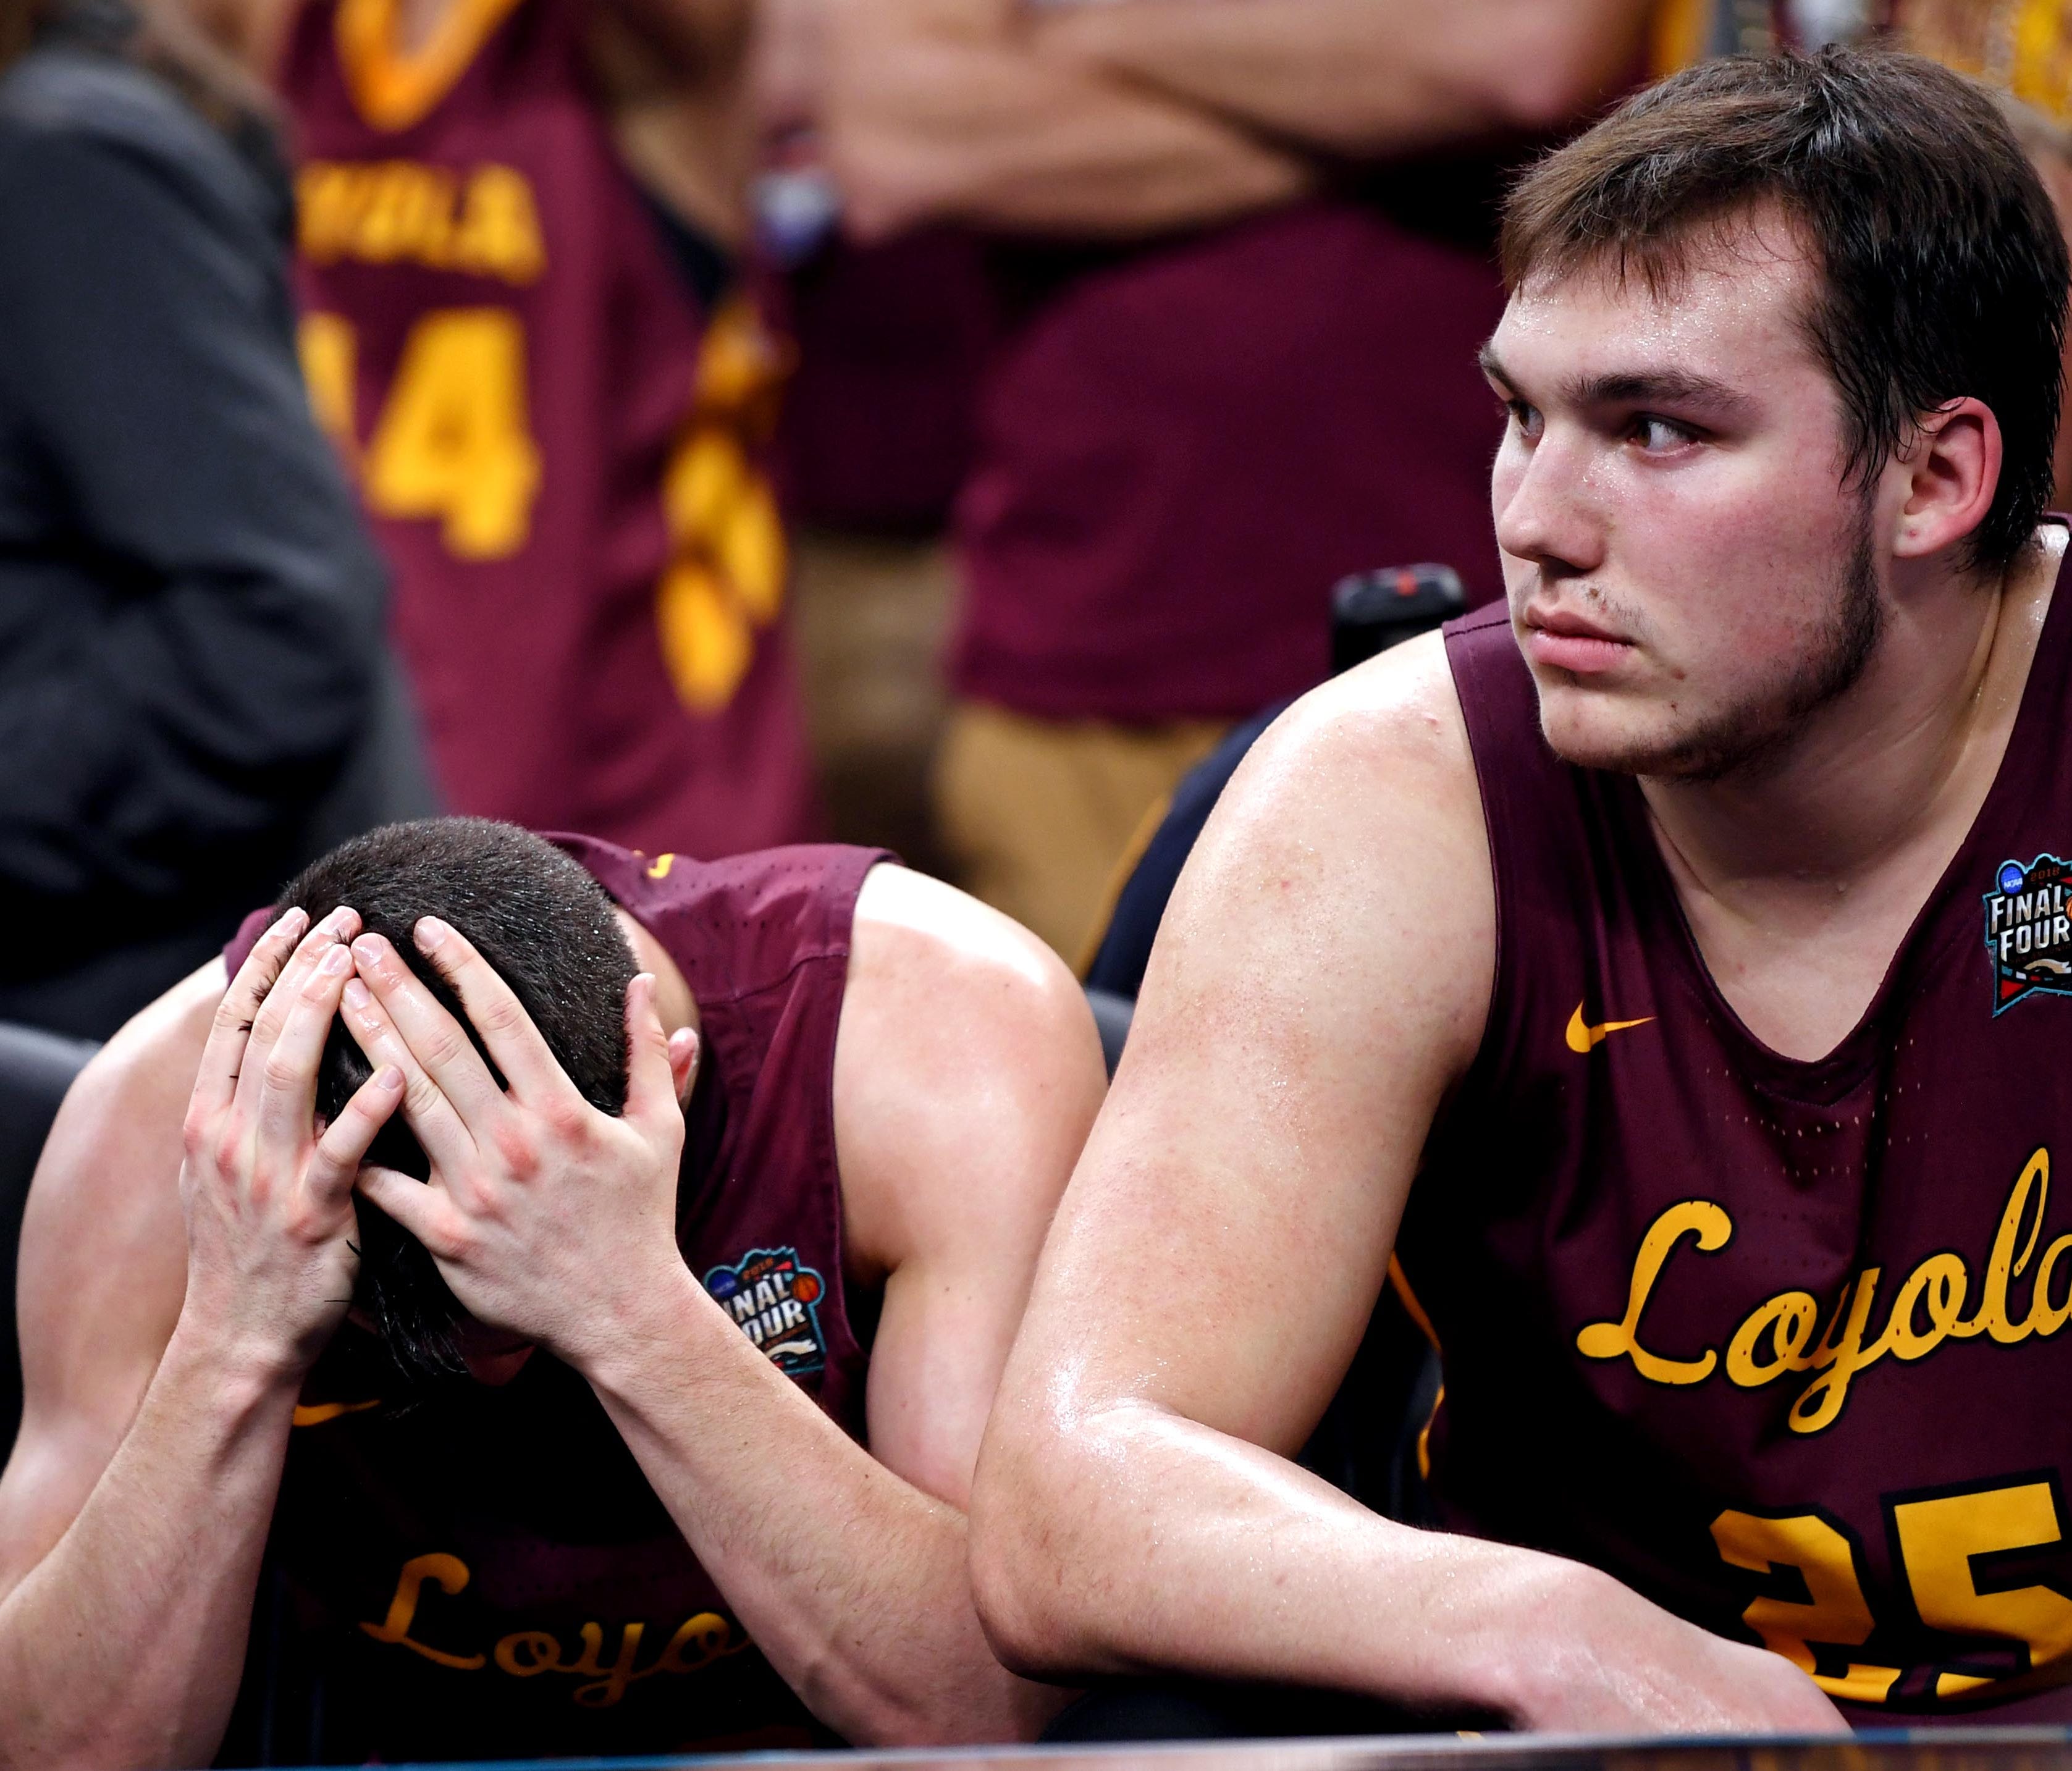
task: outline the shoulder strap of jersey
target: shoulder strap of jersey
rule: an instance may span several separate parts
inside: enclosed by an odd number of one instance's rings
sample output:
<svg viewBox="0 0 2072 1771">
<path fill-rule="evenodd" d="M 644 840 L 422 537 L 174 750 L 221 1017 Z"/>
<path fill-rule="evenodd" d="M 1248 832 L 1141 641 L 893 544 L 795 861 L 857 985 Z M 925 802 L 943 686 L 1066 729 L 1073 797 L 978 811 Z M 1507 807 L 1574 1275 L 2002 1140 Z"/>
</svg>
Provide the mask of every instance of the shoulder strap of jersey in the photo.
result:
<svg viewBox="0 0 2072 1771">
<path fill-rule="evenodd" d="M 1543 1061 L 1564 1042 L 1566 1019 L 1580 1005 L 1585 1022 L 1601 1018 L 1601 1005 L 1590 1001 L 1609 924 L 1628 915 L 1630 894 L 1646 886 L 1620 864 L 1630 831 L 1617 797 L 1633 783 L 1568 766 L 1552 752 L 1541 731 L 1537 692 L 1502 604 L 1447 625 L 1447 653 L 1470 741 L 1490 854 L 1498 926 L 1495 980 L 1482 1045 L 1468 1091 Z"/>
</svg>

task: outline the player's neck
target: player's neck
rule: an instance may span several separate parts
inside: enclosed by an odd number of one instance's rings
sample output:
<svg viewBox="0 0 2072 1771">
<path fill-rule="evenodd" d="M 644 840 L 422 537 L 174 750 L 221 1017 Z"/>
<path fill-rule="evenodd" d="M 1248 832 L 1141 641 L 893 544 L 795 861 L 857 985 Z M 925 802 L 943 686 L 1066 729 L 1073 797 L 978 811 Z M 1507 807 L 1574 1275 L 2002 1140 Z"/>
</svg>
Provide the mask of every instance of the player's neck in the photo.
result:
<svg viewBox="0 0 2072 1771">
<path fill-rule="evenodd" d="M 1718 782 L 1643 781 L 1642 789 L 1681 890 L 1701 893 L 1788 931 L 1800 913 L 1821 923 L 1847 911 L 1848 894 L 1882 878 L 1923 898 L 1972 824 L 1996 773 L 2016 720 L 2065 541 L 2054 528 L 1995 586 L 1953 577 L 1897 581 L 1877 655 L 1852 689 L 1814 717 L 1787 753 Z"/>
</svg>

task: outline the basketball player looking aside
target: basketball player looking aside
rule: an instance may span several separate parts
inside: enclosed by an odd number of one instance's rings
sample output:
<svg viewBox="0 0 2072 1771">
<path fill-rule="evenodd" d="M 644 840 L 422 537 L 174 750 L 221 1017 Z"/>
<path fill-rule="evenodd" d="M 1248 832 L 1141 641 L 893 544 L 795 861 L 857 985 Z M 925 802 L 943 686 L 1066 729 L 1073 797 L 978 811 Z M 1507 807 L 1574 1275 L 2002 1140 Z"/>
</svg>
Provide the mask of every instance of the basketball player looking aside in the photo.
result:
<svg viewBox="0 0 2072 1771">
<path fill-rule="evenodd" d="M 2072 607 L 2053 601 L 2063 533 L 2037 524 L 2049 487 L 2067 259 L 2045 194 L 1988 97 L 1925 60 L 1829 50 L 1815 58 L 1708 64 L 1638 97 L 1523 179 L 1505 219 L 1509 304 L 1483 360 L 1505 419 L 1492 492 L 1509 602 L 1317 690 L 1252 753 L 1173 899 L 1120 1071 L 1061 1206 L 980 1457 L 971 1531 L 980 1612 L 1010 1665 L 1060 1676 L 1158 1672 L 1293 1682 L 1544 1729 L 1813 1729 L 1896 1713 L 2069 1718 L 2072 1210 L 2049 1185 L 2072 1131 L 2062 1051 L 2072 1025 Z M 1344 1374 L 1394 1251 L 1437 1330 L 1447 1387 L 1427 1443 L 1442 1533 L 1412 1531 L 1368 1513 L 1289 1462 Z"/>
</svg>

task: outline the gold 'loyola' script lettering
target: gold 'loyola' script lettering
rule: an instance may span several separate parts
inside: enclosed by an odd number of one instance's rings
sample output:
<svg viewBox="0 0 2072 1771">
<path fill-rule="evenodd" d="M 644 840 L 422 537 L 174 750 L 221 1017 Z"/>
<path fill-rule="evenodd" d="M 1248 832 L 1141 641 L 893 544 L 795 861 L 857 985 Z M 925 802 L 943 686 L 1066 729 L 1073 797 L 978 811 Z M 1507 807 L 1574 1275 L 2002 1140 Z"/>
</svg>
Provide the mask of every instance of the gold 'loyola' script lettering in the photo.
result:
<svg viewBox="0 0 2072 1771">
<path fill-rule="evenodd" d="M 1889 1356 L 1908 1363 L 1926 1358 L 1948 1341 L 1985 1337 L 2004 1346 L 2059 1333 L 2072 1319 L 2072 1272 L 2057 1296 L 2060 1267 L 2072 1253 L 2072 1232 L 2052 1239 L 2037 1264 L 2026 1309 L 2015 1308 L 2010 1290 L 2029 1272 L 2041 1235 L 2049 1187 L 2049 1151 L 2040 1146 L 2027 1161 L 2006 1198 L 1988 1255 L 1973 1314 L 1963 1314 L 1973 1278 L 1962 1255 L 1947 1250 L 1931 1253 L 1917 1264 L 1893 1295 L 1881 1329 L 1871 1331 L 1884 1270 L 1870 1266 L 1845 1280 L 1816 1344 L 1819 1301 L 1803 1289 L 1781 1292 L 1762 1302 L 1741 1321 L 1728 1344 L 1723 1369 L 1737 1387 L 1758 1388 L 1789 1373 L 1813 1373 L 1786 1416 L 1793 1432 L 1821 1432 L 1839 1419 L 1856 1378 Z M 1638 1344 L 1638 1323 L 1676 1243 L 1689 1235 L 1704 1252 L 1723 1247 L 1733 1234 L 1732 1221 L 1721 1206 L 1692 1199 L 1671 1206 L 1649 1227 L 1634 1259 L 1626 1313 L 1621 1321 L 1591 1322 L 1577 1333 L 1577 1350 L 1591 1359 L 1629 1358 L 1642 1378 L 1668 1386 L 1704 1382 L 1715 1369 L 1716 1354 L 1710 1348 L 1697 1360 L 1666 1359 Z"/>
<path fill-rule="evenodd" d="M 384 1620 L 379 1625 L 362 1621 L 359 1628 L 374 1640 L 401 1646 L 437 1664 L 456 1670 L 477 1670 L 486 1663 L 483 1654 L 457 1655 L 435 1648 L 413 1637 L 410 1633 L 417 1610 L 422 1587 L 428 1579 L 449 1596 L 457 1595 L 469 1584 L 471 1572 L 458 1558 L 442 1552 L 415 1556 L 405 1563 Z"/>
<path fill-rule="evenodd" d="M 569 1694 L 574 1702 L 586 1707 L 604 1708 L 617 1705 L 631 1685 L 662 1674 L 684 1675 L 749 1648 L 750 1641 L 724 1617 L 709 1611 L 697 1613 L 680 1625 L 651 1665 L 639 1666 L 637 1656 L 648 1626 L 639 1621 L 623 1624 L 617 1650 L 609 1666 L 604 1663 L 605 1629 L 596 1621 L 584 1622 L 578 1629 L 579 1650 L 568 1655 L 557 1635 L 537 1629 L 514 1631 L 497 1640 L 490 1655 L 456 1654 L 433 1646 L 413 1635 L 423 1587 L 429 1581 L 450 1596 L 461 1592 L 471 1581 L 471 1572 L 457 1556 L 436 1552 L 412 1558 L 403 1564 L 386 1616 L 380 1624 L 362 1622 L 358 1627 L 374 1640 L 404 1647 L 434 1663 L 457 1670 L 479 1670 L 491 1659 L 503 1674 L 523 1679 L 552 1672 L 582 1679 Z"/>
<path fill-rule="evenodd" d="M 1709 1252 L 1724 1247 L 1733 1233 L 1732 1220 L 1724 1209 L 1711 1201 L 1692 1200 L 1678 1202 L 1661 1214 L 1646 1233 L 1634 1264 L 1626 1313 L 1620 1321 L 1599 1321 L 1585 1325 L 1577 1335 L 1577 1349 L 1587 1358 L 1605 1360 L 1628 1356 L 1642 1377 L 1670 1386 L 1701 1383 L 1715 1368 L 1718 1354 L 1708 1348 L 1699 1360 L 1675 1360 L 1658 1355 L 1641 1346 L 1637 1337 L 1639 1321 L 1657 1280 L 1675 1243 L 1686 1235 L 1695 1235 L 1699 1250 Z"/>
</svg>

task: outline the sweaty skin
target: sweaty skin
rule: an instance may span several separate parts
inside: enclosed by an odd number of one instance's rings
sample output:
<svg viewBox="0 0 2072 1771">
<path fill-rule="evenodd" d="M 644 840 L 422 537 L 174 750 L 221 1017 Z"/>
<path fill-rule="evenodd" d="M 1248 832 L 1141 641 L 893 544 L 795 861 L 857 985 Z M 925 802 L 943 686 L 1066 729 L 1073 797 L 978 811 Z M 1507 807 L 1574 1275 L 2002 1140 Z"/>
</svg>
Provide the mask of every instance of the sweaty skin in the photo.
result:
<svg viewBox="0 0 2072 1771">
<path fill-rule="evenodd" d="M 1494 964 L 1494 888 L 1473 760 L 1441 641 L 1411 643 L 1311 694 L 1272 729 L 1235 775 L 1174 895 L 1120 1070 L 1060 1210 L 983 1448 L 971 1520 L 980 1613 L 1008 1664 L 1057 1677 L 1177 1670 L 1359 1691 L 1439 1716 L 1493 1712 L 1515 1727 L 1580 1731 L 1836 1729 L 1827 1697 L 1782 1658 L 1688 1625 L 1593 1568 L 1536 1552 L 1395 1525 L 1289 1463 L 1344 1375 L 1376 1296 L 1426 1134 L 1482 1041 Z M 1978 811 L 2008 741 L 2062 549 L 2037 546 L 2000 584 L 1966 576 L 1958 544 L 1985 515 L 1998 477 L 1998 426 L 1975 401 L 1938 414 L 1867 488 L 1837 484 L 1842 442 L 1835 392 L 1796 325 L 1809 272 L 1789 231 L 1754 231 L 1715 250 L 1662 298 L 1590 274 L 1524 286 L 1491 343 L 1492 382 L 1510 410 L 1492 489 L 1514 627 L 1536 676 L 1549 741 L 1572 761 L 1663 758 L 1727 717 L 1766 743 L 1714 775 L 1642 777 L 1662 847 L 1706 961 L 1738 1014 L 1779 1050 L 1818 1056 L 1848 1030 Z M 1842 607 L 1858 534 L 1866 532 L 1879 637 L 1853 687 L 1768 733 Z M 1170 1333 L 1175 1275 L 1205 1306 Z M 1257 1276 L 1299 1270 L 1303 1286 L 1260 1284 Z"/>
<path fill-rule="evenodd" d="M 360 943 L 349 910 L 328 920 L 267 994 L 286 941 L 269 935 L 226 995 L 218 961 L 145 1010 L 88 1064 L 61 1110 L 33 1186 L 20 1253 L 25 1423 L 0 1486 L 0 1764 L 138 1766 L 208 1761 L 234 1700 L 262 1548 L 300 1379 L 342 1316 L 352 1278 L 352 1173 L 374 1127 L 347 1116 L 312 1140 L 313 1073 L 324 1028 L 340 1007 L 377 1049 L 368 1114 L 402 1109 L 438 1165 L 434 1189 L 411 1185 L 399 1217 L 438 1201 L 457 1214 L 423 1223 L 460 1295 L 483 1313 L 479 1376 L 506 1376 L 531 1342 L 547 1345 L 590 1378 L 659 1494 L 765 1654 L 821 1718 L 851 1740 L 897 1744 L 1030 1736 L 1062 1699 L 1003 1672 L 980 1635 L 965 1581 L 964 1510 L 980 1435 L 1051 1210 L 1103 1090 L 1098 1043 L 1077 985 L 1034 937 L 948 887 L 889 864 L 872 869 L 860 894 L 834 1066 L 848 1281 L 884 1298 L 868 1382 L 866 1453 L 757 1351 L 694 1283 L 675 1251 L 672 1214 L 696 1005 L 660 945 L 629 923 L 643 973 L 628 996 L 636 1106 L 616 1120 L 582 1104 L 494 976 L 457 934 L 438 949 L 514 1086 L 496 1100 L 472 1049 L 382 943 Z M 243 1066 L 234 1089 L 187 1097 L 202 1078 Z M 774 1501 L 766 1477 L 774 1454 L 795 1474 Z M 222 1060 L 202 1057 L 213 1025 Z"/>
</svg>

